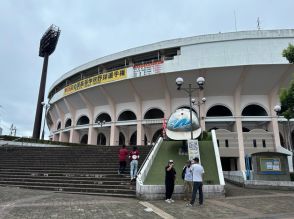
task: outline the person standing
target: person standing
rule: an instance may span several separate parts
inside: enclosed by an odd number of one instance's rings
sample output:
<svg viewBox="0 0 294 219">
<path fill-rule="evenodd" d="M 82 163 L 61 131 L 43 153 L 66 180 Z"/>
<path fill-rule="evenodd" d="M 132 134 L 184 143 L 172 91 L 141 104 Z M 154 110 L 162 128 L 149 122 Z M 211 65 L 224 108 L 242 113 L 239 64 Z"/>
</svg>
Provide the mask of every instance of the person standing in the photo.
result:
<svg viewBox="0 0 294 219">
<path fill-rule="evenodd" d="M 193 187 L 193 179 L 191 169 L 191 162 L 189 159 L 183 169 L 182 174 L 182 178 L 184 181 L 184 200 L 186 201 L 190 201 L 191 196 Z"/>
<path fill-rule="evenodd" d="M 134 146 L 132 151 L 131 151 L 129 155 L 130 163 L 130 171 L 131 181 L 132 181 L 136 178 L 138 165 L 139 156 L 139 152 L 137 148 L 137 146 Z"/>
<path fill-rule="evenodd" d="M 203 185 L 203 179 L 204 169 L 200 163 L 199 165 L 199 158 L 197 157 L 196 156 L 193 160 L 194 162 L 191 167 L 191 169 L 193 180 L 193 189 L 191 201 L 186 205 L 187 207 L 192 206 L 193 206 L 195 202 L 196 196 L 197 191 L 199 191 L 199 205 L 202 205 L 203 203 L 203 193 L 202 189 Z"/>
<path fill-rule="evenodd" d="M 174 190 L 176 175 L 176 171 L 174 167 L 174 163 L 173 160 L 169 160 L 168 164 L 165 168 L 165 180 L 166 196 L 166 200 L 164 200 L 168 203 L 171 203 L 175 201 L 172 199 L 172 195 Z"/>
<path fill-rule="evenodd" d="M 128 154 L 128 150 L 127 150 L 125 145 L 123 144 L 120 150 L 119 151 L 119 167 L 118 174 L 123 174 L 125 171 L 127 163 L 126 162 L 126 158 Z"/>
</svg>

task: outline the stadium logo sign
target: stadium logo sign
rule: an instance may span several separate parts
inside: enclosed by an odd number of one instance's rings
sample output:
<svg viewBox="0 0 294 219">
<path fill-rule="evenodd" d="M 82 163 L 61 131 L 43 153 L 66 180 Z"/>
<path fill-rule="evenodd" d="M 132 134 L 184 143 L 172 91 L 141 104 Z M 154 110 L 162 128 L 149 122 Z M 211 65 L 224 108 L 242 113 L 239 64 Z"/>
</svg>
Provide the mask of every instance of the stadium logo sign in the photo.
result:
<svg viewBox="0 0 294 219">
<path fill-rule="evenodd" d="M 190 114 L 190 110 L 185 108 L 181 108 L 181 109 L 176 110 L 170 117 L 167 123 L 167 128 L 166 133 L 169 138 L 175 140 L 186 140 L 191 138 L 191 126 L 192 124 L 193 138 L 197 138 L 200 136 L 201 132 L 201 128 L 200 128 L 198 119 L 196 114 L 193 110 L 192 113 L 192 123 L 191 125 Z"/>
</svg>

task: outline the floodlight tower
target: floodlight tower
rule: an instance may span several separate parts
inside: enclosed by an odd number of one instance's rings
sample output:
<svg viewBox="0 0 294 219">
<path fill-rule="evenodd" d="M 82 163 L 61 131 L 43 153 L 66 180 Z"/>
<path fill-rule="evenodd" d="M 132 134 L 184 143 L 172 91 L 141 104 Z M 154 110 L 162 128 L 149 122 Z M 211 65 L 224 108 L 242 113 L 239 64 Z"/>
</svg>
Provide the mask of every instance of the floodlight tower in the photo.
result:
<svg viewBox="0 0 294 219">
<path fill-rule="evenodd" d="M 43 35 L 40 41 L 39 56 L 44 58 L 42 73 L 40 84 L 38 100 L 36 110 L 34 126 L 33 133 L 33 138 L 39 139 L 40 135 L 42 116 L 43 107 L 42 102 L 44 102 L 45 87 L 46 85 L 47 70 L 49 57 L 54 51 L 56 47 L 60 33 L 60 28 L 54 25 L 51 25 Z"/>
</svg>

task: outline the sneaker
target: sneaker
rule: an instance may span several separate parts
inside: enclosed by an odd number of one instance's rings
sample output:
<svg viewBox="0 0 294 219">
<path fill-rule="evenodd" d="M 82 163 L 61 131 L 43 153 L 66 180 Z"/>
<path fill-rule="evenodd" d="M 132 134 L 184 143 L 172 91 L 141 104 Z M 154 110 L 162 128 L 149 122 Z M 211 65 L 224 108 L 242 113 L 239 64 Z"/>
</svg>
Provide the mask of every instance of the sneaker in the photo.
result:
<svg viewBox="0 0 294 219">
<path fill-rule="evenodd" d="M 193 205 L 189 203 L 188 204 L 187 202 L 186 207 L 192 207 Z"/>
<path fill-rule="evenodd" d="M 165 202 L 170 203 L 171 203 L 170 199 L 166 199 Z"/>
<path fill-rule="evenodd" d="M 170 199 L 170 202 L 174 203 L 175 201 L 172 199 Z"/>
</svg>

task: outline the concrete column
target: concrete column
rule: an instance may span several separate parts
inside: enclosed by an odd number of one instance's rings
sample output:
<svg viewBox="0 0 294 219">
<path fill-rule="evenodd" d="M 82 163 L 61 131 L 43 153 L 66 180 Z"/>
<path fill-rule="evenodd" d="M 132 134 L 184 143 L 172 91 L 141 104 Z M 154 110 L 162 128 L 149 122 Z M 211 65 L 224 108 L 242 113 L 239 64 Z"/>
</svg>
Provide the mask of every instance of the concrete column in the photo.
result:
<svg viewBox="0 0 294 219">
<path fill-rule="evenodd" d="M 244 171 L 246 169 L 245 166 L 245 158 L 244 141 L 243 136 L 242 125 L 241 118 L 237 118 L 236 121 L 236 129 L 238 137 L 239 152 L 239 156 L 238 169 Z"/>
<path fill-rule="evenodd" d="M 165 113 L 165 118 L 168 119 L 171 114 L 171 96 L 169 91 L 168 88 L 165 75 L 161 75 L 161 82 L 162 86 L 164 89 L 165 106 L 164 115 Z"/>
<path fill-rule="evenodd" d="M 69 142 L 72 143 L 79 143 L 79 133 L 75 130 L 72 128 L 70 131 L 70 135 Z"/>
<path fill-rule="evenodd" d="M 98 134 L 97 129 L 90 125 L 89 129 L 88 130 L 88 143 L 86 144 L 96 145 L 97 143 L 97 136 Z"/>
<path fill-rule="evenodd" d="M 269 96 L 269 105 L 270 109 L 271 121 L 268 127 L 269 127 L 269 131 L 270 129 L 273 133 L 274 141 L 274 147 L 275 151 L 278 151 L 278 147 L 282 147 L 281 146 L 279 131 L 278 121 L 277 119 L 275 110 L 274 112 L 274 107 L 278 102 L 278 98 L 277 100 L 278 94 L 278 88 L 274 89 L 273 90 Z"/>
<path fill-rule="evenodd" d="M 143 126 L 141 121 L 140 120 L 137 124 L 137 145 L 144 145 L 144 137 L 145 135 L 144 132 L 145 134 L 144 130 L 144 126 Z"/>
<path fill-rule="evenodd" d="M 113 146 L 118 145 L 119 141 L 119 131 L 117 127 L 116 127 L 114 123 L 111 124 L 110 137 L 110 146 Z M 127 142 L 127 139 L 126 140 Z"/>
<path fill-rule="evenodd" d="M 53 137 L 53 141 L 59 141 L 59 134 L 54 134 Z"/>
<path fill-rule="evenodd" d="M 66 133 L 62 132 L 61 132 L 59 136 L 59 141 L 62 142 L 68 142 L 66 141 L 67 137 L 66 139 Z"/>
<path fill-rule="evenodd" d="M 244 143 L 242 127 L 241 116 L 240 103 L 241 105 L 240 96 L 240 90 L 242 89 L 237 89 L 237 92 L 235 93 L 234 100 L 235 108 L 236 122 L 235 122 L 237 134 L 238 136 L 239 154 L 238 165 L 238 170 L 244 171 L 246 170 L 245 165 L 245 154 Z"/>
</svg>

